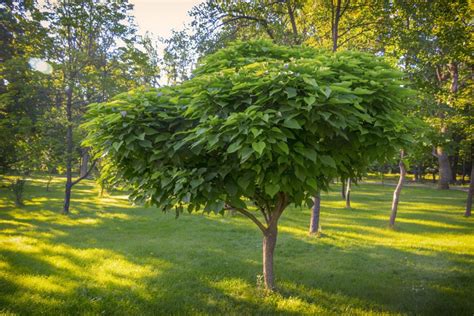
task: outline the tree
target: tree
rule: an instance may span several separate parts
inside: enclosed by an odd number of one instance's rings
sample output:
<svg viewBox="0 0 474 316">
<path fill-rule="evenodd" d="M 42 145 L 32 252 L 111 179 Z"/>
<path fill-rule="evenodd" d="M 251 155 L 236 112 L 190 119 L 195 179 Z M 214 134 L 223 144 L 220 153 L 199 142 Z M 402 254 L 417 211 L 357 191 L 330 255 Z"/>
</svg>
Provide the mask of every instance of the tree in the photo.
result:
<svg viewBox="0 0 474 316">
<path fill-rule="evenodd" d="M 89 1 L 66 1 L 62 0 L 51 4 L 47 7 L 50 39 L 53 43 L 49 56 L 57 65 L 57 70 L 61 78 L 59 87 L 66 115 L 66 149 L 64 154 L 66 167 L 66 180 L 63 213 L 68 214 L 69 210 L 72 187 L 87 176 L 94 167 L 94 163 L 75 180 L 72 179 L 75 147 L 74 132 L 85 110 L 86 103 L 91 102 L 105 101 L 110 90 L 114 91 L 115 86 L 108 85 L 110 77 L 109 66 L 109 61 L 117 58 L 111 52 L 117 40 L 130 41 L 134 31 L 133 24 L 129 15 L 132 6 L 125 2 L 119 2 L 108 0 L 104 2 Z M 88 150 L 82 150 L 82 154 L 88 154 Z M 83 161 L 87 161 L 84 156 Z"/>
<path fill-rule="evenodd" d="M 50 105 L 52 99 L 50 76 L 32 69 L 33 60 L 44 57 L 48 41 L 42 41 L 45 35 L 45 29 L 41 26 L 40 21 L 43 17 L 30 1 L 13 1 L 7 0 L 0 5 L 0 133 L 0 166 L 4 172 L 11 171 L 18 173 L 28 173 L 30 169 L 30 156 L 28 152 L 28 147 L 37 136 L 35 128 L 39 118 Z"/>
<path fill-rule="evenodd" d="M 310 1 L 305 1 L 301 14 L 298 15 L 297 21 L 309 26 L 305 28 L 312 30 L 311 35 L 306 38 L 305 43 L 317 47 L 325 47 L 335 52 L 340 48 L 356 49 L 375 52 L 381 49 L 376 25 L 381 23 L 386 13 L 384 10 L 384 1 L 352 0 L 314 0 Z"/>
<path fill-rule="evenodd" d="M 301 43 L 311 34 L 303 8 L 305 1 L 299 0 L 281 0 L 277 1 L 269 0 L 245 1 L 208 0 L 194 7 L 189 13 L 193 21 L 182 30 L 173 32 L 170 38 L 163 41 L 166 46 L 164 54 L 164 70 L 168 78 L 169 83 L 181 82 L 186 79 L 197 64 L 200 58 L 224 47 L 227 43 L 237 40 L 271 39 L 275 43 L 285 45 L 292 45 Z"/>
<path fill-rule="evenodd" d="M 158 206 L 164 211 L 175 211 L 178 215 L 184 211 L 222 212 L 227 209 L 236 210 L 254 222 L 263 234 L 263 271 L 265 286 L 269 291 L 274 289 L 273 255 L 277 239 L 279 218 L 290 203 L 311 205 L 315 192 L 326 190 L 335 175 L 355 176 L 371 162 L 391 154 L 404 143 L 403 115 L 399 111 L 405 107 L 408 89 L 401 85 L 400 74 L 387 65 L 382 59 L 358 52 L 343 52 L 334 54 L 309 48 L 297 47 L 289 48 L 258 41 L 247 43 L 236 43 L 205 58 L 192 79 L 175 86 L 158 89 L 140 89 L 116 96 L 110 102 L 91 105 L 87 115 L 89 120 L 84 126 L 89 132 L 86 144 L 94 149 L 95 157 L 102 156 L 107 158 L 104 162 L 113 165 L 109 177 L 127 181 L 133 192 L 130 198 Z"/>
<path fill-rule="evenodd" d="M 404 151 L 402 150 L 400 154 L 399 169 L 400 167 L 400 175 L 399 180 L 396 187 L 394 191 L 392 203 L 390 219 L 389 225 L 392 229 L 395 225 L 395 220 L 397 215 L 398 205 L 400 197 L 400 195 L 406 175 L 406 170 L 404 160 L 403 162 L 404 156 Z"/>
<path fill-rule="evenodd" d="M 472 28 L 472 15 L 468 1 L 451 1 L 447 0 L 429 1 L 420 0 L 411 2 L 401 1 L 389 2 L 386 10 L 389 14 L 380 28 L 380 37 L 385 46 L 385 54 L 395 56 L 399 64 L 416 84 L 418 89 L 425 93 L 421 96 L 432 106 L 426 106 L 424 114 L 426 121 L 438 129 L 438 140 L 432 154 L 438 159 L 440 180 L 437 186 L 441 189 L 448 189 L 453 177 L 449 157 L 454 146 L 450 146 L 457 131 L 461 138 L 470 138 L 466 124 L 472 116 L 471 98 L 466 98 L 466 93 L 472 90 L 472 62 L 471 58 Z"/>
</svg>

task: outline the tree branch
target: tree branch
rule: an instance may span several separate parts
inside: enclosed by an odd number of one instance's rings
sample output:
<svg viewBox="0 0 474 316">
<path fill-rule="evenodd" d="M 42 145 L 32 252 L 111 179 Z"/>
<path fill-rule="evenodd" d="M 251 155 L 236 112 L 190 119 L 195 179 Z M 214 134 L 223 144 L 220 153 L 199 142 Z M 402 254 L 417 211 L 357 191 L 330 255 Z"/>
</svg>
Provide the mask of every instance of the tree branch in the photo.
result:
<svg viewBox="0 0 474 316">
<path fill-rule="evenodd" d="M 357 37 L 366 32 L 366 30 L 363 30 L 361 31 L 356 34 L 345 39 L 344 41 L 340 42 L 338 46 L 340 47 L 342 46 L 351 40 Z"/>
<path fill-rule="evenodd" d="M 223 25 L 242 19 L 250 20 L 254 21 L 258 23 L 261 23 L 269 37 L 274 40 L 274 36 L 273 33 L 268 26 L 268 22 L 264 19 L 246 15 L 228 15 L 229 19 L 222 22 Z"/>
<path fill-rule="evenodd" d="M 269 224 L 269 220 L 268 216 L 263 207 L 259 207 L 259 208 L 261 212 L 264 217 L 265 221 L 267 225 Z"/>
<path fill-rule="evenodd" d="M 90 167 L 84 175 L 75 180 L 76 181 L 71 182 L 71 187 L 78 183 L 85 178 L 88 177 L 88 176 L 95 166 L 96 164 L 96 160 L 94 161 L 93 162 Z"/>
<path fill-rule="evenodd" d="M 264 234 L 266 233 L 267 227 L 258 220 L 253 214 L 246 210 L 241 208 L 238 208 L 230 206 L 225 208 L 227 210 L 235 210 L 239 212 L 252 220 L 258 227 L 262 232 Z"/>
<path fill-rule="evenodd" d="M 293 33 L 295 44 L 298 40 L 298 32 L 294 14 L 294 12 L 291 6 L 291 2 L 288 0 L 287 0 L 286 4 L 287 4 L 288 15 L 289 15 Z"/>
</svg>

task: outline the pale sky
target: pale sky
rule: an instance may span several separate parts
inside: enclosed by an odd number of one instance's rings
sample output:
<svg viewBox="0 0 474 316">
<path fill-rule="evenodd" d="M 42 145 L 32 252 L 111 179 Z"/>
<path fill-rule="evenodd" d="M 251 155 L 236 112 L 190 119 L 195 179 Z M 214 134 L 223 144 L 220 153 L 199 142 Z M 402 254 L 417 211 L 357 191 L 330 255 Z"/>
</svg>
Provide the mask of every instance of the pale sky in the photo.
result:
<svg viewBox="0 0 474 316">
<path fill-rule="evenodd" d="M 139 33 L 143 35 L 148 31 L 152 33 L 156 36 L 164 37 L 165 38 L 170 36 L 172 28 L 178 30 L 182 28 L 184 24 L 191 20 L 187 13 L 194 6 L 204 1 L 202 0 L 130 0 L 128 1 L 134 5 L 133 15 L 134 15 L 139 29 Z"/>
<path fill-rule="evenodd" d="M 204 2 L 204 0 L 129 0 L 129 2 L 135 6 L 132 13 L 138 26 L 139 35 L 144 35 L 147 31 L 151 32 L 155 36 L 166 38 L 170 36 L 172 29 L 181 30 L 184 24 L 191 21 L 191 19 L 187 13 L 191 10 L 192 7 L 200 3 Z M 44 0 L 38 0 L 39 5 L 44 5 L 46 1 Z"/>
</svg>

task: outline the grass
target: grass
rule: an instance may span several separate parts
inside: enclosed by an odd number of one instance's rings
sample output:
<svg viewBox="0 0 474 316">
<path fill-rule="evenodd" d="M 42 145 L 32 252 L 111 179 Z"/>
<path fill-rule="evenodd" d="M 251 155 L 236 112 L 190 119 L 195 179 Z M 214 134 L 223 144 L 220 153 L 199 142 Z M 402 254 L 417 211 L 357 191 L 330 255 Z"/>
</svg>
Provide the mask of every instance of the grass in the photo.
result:
<svg viewBox="0 0 474 316">
<path fill-rule="evenodd" d="M 85 181 L 73 189 L 72 216 L 59 215 L 62 202 L 62 179 L 55 178 L 51 192 L 44 191 L 45 181 L 37 179 L 27 182 L 26 207 L 16 209 L 4 189 L 0 189 L 0 313 L 25 315 L 38 314 L 58 315 L 85 314 L 139 315 L 162 314 L 291 314 L 365 315 L 369 314 L 472 315 L 474 310 L 474 220 L 462 217 L 466 193 L 458 191 L 444 192 L 426 188 L 408 187 L 403 190 L 396 230 L 387 229 L 392 187 L 364 183 L 352 189 L 352 210 L 345 210 L 338 189 L 322 196 L 322 238 L 308 237 L 309 209 L 288 208 L 282 217 L 275 259 L 278 293 L 268 294 L 261 290 L 261 234 L 250 221 L 240 216 L 184 215 L 176 220 L 173 214 L 163 214 L 156 209 L 130 206 L 125 196 L 117 194 L 103 198 L 98 198 L 97 189 L 92 181 Z"/>
</svg>

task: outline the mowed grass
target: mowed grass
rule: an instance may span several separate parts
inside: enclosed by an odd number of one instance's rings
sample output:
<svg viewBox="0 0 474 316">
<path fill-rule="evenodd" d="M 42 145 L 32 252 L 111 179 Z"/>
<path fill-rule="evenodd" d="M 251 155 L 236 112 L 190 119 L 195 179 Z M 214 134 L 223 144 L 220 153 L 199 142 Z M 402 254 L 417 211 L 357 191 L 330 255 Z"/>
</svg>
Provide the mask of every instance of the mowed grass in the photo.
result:
<svg viewBox="0 0 474 316">
<path fill-rule="evenodd" d="M 36 179 L 27 183 L 25 208 L 15 208 L 5 188 L 0 190 L 0 313 L 30 315 L 34 314 L 63 315 L 87 314 L 130 315 L 173 314 L 214 314 L 237 315 L 260 314 L 353 314 L 357 315 L 380 314 L 472 315 L 474 310 L 474 220 L 462 217 L 466 193 L 462 192 L 407 187 L 403 189 L 396 230 L 388 230 L 387 225 L 393 187 L 373 184 L 363 184 L 352 188 L 352 210 L 344 209 L 337 185 L 335 191 L 323 195 L 321 222 L 323 234 L 320 238 L 307 236 L 310 210 L 291 207 L 285 211 L 281 220 L 275 259 L 278 293 L 268 294 L 261 289 L 261 235 L 254 224 L 241 216 L 186 214 L 175 220 L 174 214 L 163 214 L 158 209 L 131 206 L 124 195 L 117 194 L 103 198 L 98 197 L 98 190 L 92 181 L 85 181 L 74 188 L 71 216 L 61 216 L 63 179 L 55 178 L 51 192 L 45 192 L 45 181 Z"/>
</svg>

